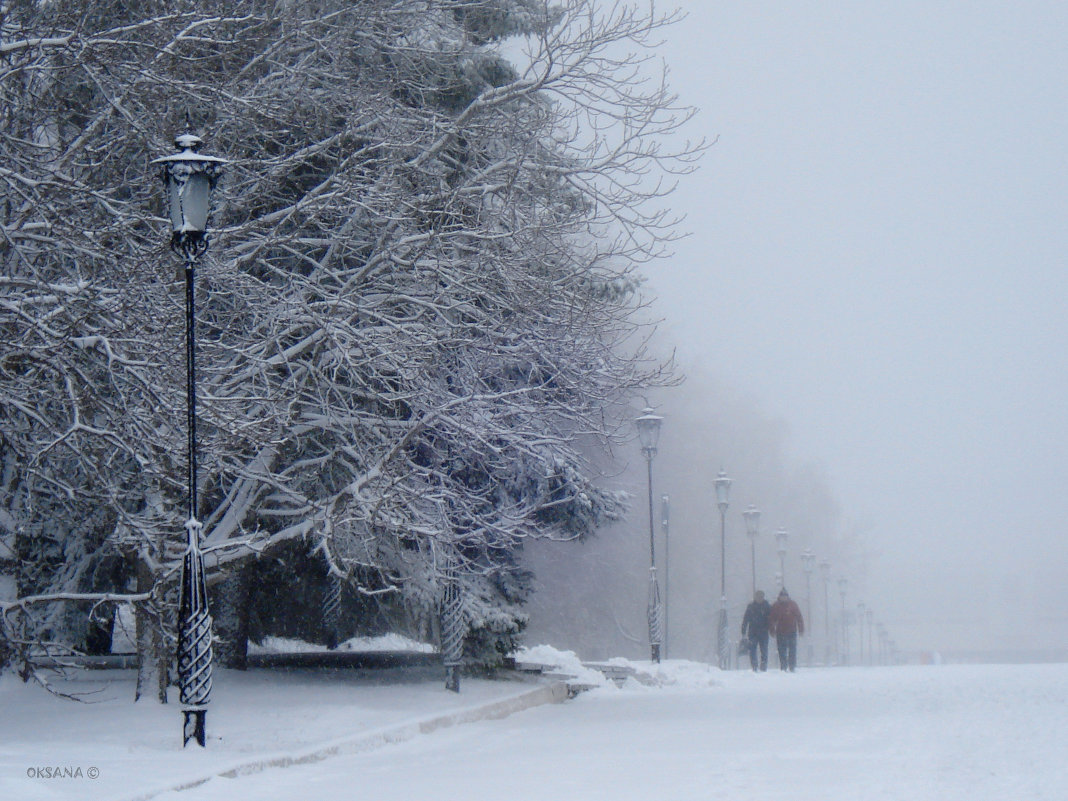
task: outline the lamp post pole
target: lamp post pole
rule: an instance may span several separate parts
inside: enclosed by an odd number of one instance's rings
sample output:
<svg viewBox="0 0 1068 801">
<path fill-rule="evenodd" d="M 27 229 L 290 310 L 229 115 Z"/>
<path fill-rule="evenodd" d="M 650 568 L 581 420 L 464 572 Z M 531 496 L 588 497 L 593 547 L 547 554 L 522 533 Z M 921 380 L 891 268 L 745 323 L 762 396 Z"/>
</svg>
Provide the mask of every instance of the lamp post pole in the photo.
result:
<svg viewBox="0 0 1068 801">
<path fill-rule="evenodd" d="M 720 670 L 729 670 L 731 657 L 728 639 L 728 617 L 726 605 L 725 576 L 725 525 L 726 515 L 729 504 L 729 490 L 732 482 L 722 468 L 714 482 L 718 506 L 721 517 L 721 530 L 720 534 L 721 556 L 720 560 L 721 570 L 721 590 L 717 632 L 717 648 Z"/>
<path fill-rule="evenodd" d="M 870 666 L 874 666 L 875 662 L 873 648 L 873 610 L 869 609 L 866 612 L 867 627 L 868 635 L 868 657 Z"/>
<path fill-rule="evenodd" d="M 661 646 L 663 634 L 663 613 L 656 571 L 654 518 L 652 476 L 652 461 L 656 454 L 659 434 L 663 418 L 653 413 L 652 407 L 646 407 L 636 421 L 643 454 L 647 462 L 647 473 L 650 549 L 649 593 L 647 611 L 651 656 L 651 661 L 659 663 L 661 659 Z"/>
<path fill-rule="evenodd" d="M 756 569 L 755 542 L 759 534 L 759 528 L 761 513 L 752 503 L 743 514 L 747 531 L 747 535 L 750 541 L 751 545 L 752 587 L 752 593 L 755 597 L 756 587 Z"/>
<path fill-rule="evenodd" d="M 785 588 L 785 555 L 787 551 L 788 532 L 784 528 L 780 527 L 776 532 L 777 551 L 780 559 L 780 571 L 779 575 L 780 583 L 780 589 Z"/>
<path fill-rule="evenodd" d="M 661 527 L 664 543 L 664 614 L 662 654 L 663 658 L 668 658 L 669 649 L 670 615 L 670 551 L 669 528 L 669 496 L 664 493 L 661 497 Z"/>
<path fill-rule="evenodd" d="M 811 632 L 812 628 L 811 601 L 811 578 L 815 561 L 815 556 L 810 549 L 806 549 L 801 555 L 802 563 L 806 581 L 806 607 L 805 618 L 809 631 L 808 642 L 806 648 L 807 665 L 811 668 L 813 661 L 813 650 Z"/>
<path fill-rule="evenodd" d="M 440 603 L 441 649 L 445 671 L 445 690 L 460 694 L 461 688 L 461 672 L 463 665 L 463 646 L 466 629 L 463 612 L 464 600 L 459 578 L 459 556 L 454 545 L 449 547 L 444 556 L 444 578 Z M 451 523 L 446 516 L 446 531 L 452 532 Z"/>
<path fill-rule="evenodd" d="M 839 657 L 841 664 L 845 665 L 849 665 L 849 643 L 847 623 L 846 590 L 847 591 L 848 580 L 844 577 L 839 577 L 838 583 L 841 599 L 841 616 L 840 625 L 842 641 Z"/>
<path fill-rule="evenodd" d="M 825 600 L 824 606 L 825 616 L 825 647 L 824 666 L 830 666 L 832 658 L 832 650 L 830 634 L 829 603 L 829 592 L 830 570 L 831 566 L 829 560 L 825 558 L 820 563 L 821 574 L 823 580 Z"/>
<path fill-rule="evenodd" d="M 858 628 L 859 650 L 859 660 L 857 664 L 864 665 L 864 632 L 865 606 L 865 602 L 858 602 L 857 608 L 858 612 L 858 618 L 857 622 Z"/>
<path fill-rule="evenodd" d="M 202 139 L 190 133 L 176 136 L 174 143 L 179 152 L 153 161 L 162 167 L 162 177 L 166 186 L 172 227 L 171 248 L 184 259 L 185 297 L 187 433 L 187 494 L 186 547 L 182 564 L 179 607 L 178 672 L 183 718 L 183 748 L 193 738 L 202 748 L 206 742 L 206 712 L 212 686 L 212 620 L 208 610 L 201 541 L 202 525 L 198 518 L 195 359 L 195 265 L 208 246 L 206 231 L 211 196 L 226 160 L 199 154 Z"/>
</svg>

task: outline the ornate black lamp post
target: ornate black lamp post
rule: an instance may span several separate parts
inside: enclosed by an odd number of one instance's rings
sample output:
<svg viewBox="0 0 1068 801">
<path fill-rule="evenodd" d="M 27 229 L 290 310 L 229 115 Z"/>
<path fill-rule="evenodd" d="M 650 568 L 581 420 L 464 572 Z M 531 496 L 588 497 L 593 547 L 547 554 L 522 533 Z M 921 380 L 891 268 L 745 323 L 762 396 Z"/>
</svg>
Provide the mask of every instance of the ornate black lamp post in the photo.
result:
<svg viewBox="0 0 1068 801">
<path fill-rule="evenodd" d="M 649 521 L 650 545 L 650 573 L 648 606 L 647 610 L 652 661 L 660 663 L 660 654 L 663 632 L 663 614 L 656 572 L 654 518 L 652 482 L 652 461 L 656 454 L 660 429 L 663 418 L 655 414 L 652 408 L 646 407 L 643 412 L 635 421 L 637 427 L 642 450 L 647 462 Z"/>
<path fill-rule="evenodd" d="M 196 262 L 209 246 L 206 231 L 211 196 L 226 160 L 198 153 L 203 141 L 192 133 L 176 136 L 174 143 L 179 152 L 153 161 L 161 166 L 162 177 L 167 189 L 169 211 L 172 229 L 171 248 L 184 259 L 186 332 L 187 452 L 188 516 L 186 523 L 187 545 L 182 564 L 179 612 L 178 667 L 181 703 L 183 708 L 183 747 L 193 738 L 201 747 L 205 745 L 206 706 L 209 701 L 212 684 L 212 620 L 208 611 L 205 577 L 200 543 L 202 526 L 198 518 L 195 368 L 195 306 L 194 283 Z"/>
<path fill-rule="evenodd" d="M 752 587 L 752 592 L 755 596 L 756 588 L 756 569 L 755 542 L 760 532 L 759 528 L 761 513 L 756 507 L 751 504 L 743 514 L 747 531 L 747 535 L 750 541 L 751 545 Z"/>
<path fill-rule="evenodd" d="M 720 670 L 729 670 L 731 656 L 728 641 L 728 626 L 725 587 L 725 526 L 726 514 L 729 504 L 729 490 L 732 482 L 722 468 L 714 482 L 717 499 L 717 504 L 721 517 L 721 535 L 720 539 L 721 549 L 721 591 L 717 633 L 717 648 Z"/>
</svg>

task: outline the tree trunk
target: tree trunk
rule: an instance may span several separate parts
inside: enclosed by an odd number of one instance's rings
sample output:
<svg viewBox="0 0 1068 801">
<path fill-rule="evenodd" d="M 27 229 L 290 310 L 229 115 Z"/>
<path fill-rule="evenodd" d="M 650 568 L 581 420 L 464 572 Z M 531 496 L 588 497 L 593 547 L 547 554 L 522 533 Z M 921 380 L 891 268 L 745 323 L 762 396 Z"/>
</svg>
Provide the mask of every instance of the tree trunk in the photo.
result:
<svg viewBox="0 0 1068 801">
<path fill-rule="evenodd" d="M 88 621 L 85 645 L 85 652 L 89 655 L 106 655 L 111 653 L 115 621 L 115 611 L 112 607 L 92 618 Z"/>
<path fill-rule="evenodd" d="M 169 655 L 164 646 L 164 639 L 158 604 L 161 595 L 159 582 L 150 565 L 139 559 L 136 565 L 137 593 L 155 592 L 155 599 L 136 604 L 136 642 L 138 662 L 135 701 L 154 694 L 160 703 L 167 703 Z"/>
<path fill-rule="evenodd" d="M 250 585 L 248 569 L 234 569 L 218 586 L 215 596 L 216 600 L 212 611 L 217 639 L 214 647 L 220 665 L 227 668 L 242 670 L 247 670 L 247 650 L 249 631 Z"/>
<path fill-rule="evenodd" d="M 29 660 L 28 635 L 25 610 L 19 610 L 13 632 L 15 642 L 11 659 L 18 665 L 18 674 L 24 683 L 28 681 L 32 673 L 31 666 Z M 29 584 L 26 573 L 26 567 L 29 561 L 29 543 L 20 529 L 16 529 L 15 536 L 15 553 L 16 561 L 15 580 L 16 584 L 15 597 L 20 598 L 33 594 L 33 589 Z"/>
</svg>

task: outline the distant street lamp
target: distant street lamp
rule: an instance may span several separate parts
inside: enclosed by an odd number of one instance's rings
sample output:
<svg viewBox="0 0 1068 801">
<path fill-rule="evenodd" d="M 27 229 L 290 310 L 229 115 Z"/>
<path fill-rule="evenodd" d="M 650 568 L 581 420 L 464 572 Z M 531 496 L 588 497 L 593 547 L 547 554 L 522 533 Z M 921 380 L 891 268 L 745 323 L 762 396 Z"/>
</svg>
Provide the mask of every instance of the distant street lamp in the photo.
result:
<svg viewBox="0 0 1068 801">
<path fill-rule="evenodd" d="M 875 661 L 873 651 L 873 610 L 869 609 L 866 612 L 868 636 L 868 649 L 869 665 L 874 665 Z"/>
<path fill-rule="evenodd" d="M 721 517 L 721 592 L 717 639 L 719 666 L 722 671 L 730 668 L 730 647 L 728 643 L 728 626 L 725 587 L 725 526 L 726 514 L 729 504 L 729 492 L 732 481 L 722 468 L 714 482 L 718 506 Z"/>
<path fill-rule="evenodd" d="M 193 738 L 203 748 L 206 740 L 206 709 L 212 686 L 212 620 L 208 610 L 201 542 L 202 523 L 198 520 L 195 359 L 195 264 L 208 247 L 206 232 L 211 196 L 227 160 L 200 154 L 201 138 L 186 132 L 176 137 L 174 143 L 179 152 L 153 161 L 162 167 L 161 174 L 167 190 L 172 232 L 170 247 L 184 259 L 186 336 L 187 465 L 187 494 L 188 516 L 185 524 L 187 545 L 182 564 L 179 607 L 178 674 L 183 715 L 183 747 Z"/>
<path fill-rule="evenodd" d="M 858 621 L 857 619 L 859 642 L 859 660 L 858 664 L 864 665 L 864 638 L 865 602 L 858 602 L 857 608 L 858 610 Z"/>
<path fill-rule="evenodd" d="M 825 601 L 824 605 L 825 617 L 825 655 L 824 662 L 825 666 L 830 666 L 832 659 L 832 650 L 830 632 L 829 603 L 829 593 L 830 571 L 831 565 L 828 559 L 824 558 L 820 563 L 820 567 L 824 586 Z"/>
<path fill-rule="evenodd" d="M 660 654 L 663 632 L 663 614 L 656 572 L 654 518 L 652 480 L 652 462 L 657 452 L 658 439 L 663 418 L 655 414 L 651 407 L 646 407 L 643 412 L 635 421 L 637 427 L 642 450 L 647 462 L 648 499 L 650 544 L 650 567 L 649 594 L 647 611 L 652 661 L 659 663 L 661 658 Z"/>
<path fill-rule="evenodd" d="M 850 650 L 847 623 L 847 617 L 846 596 L 848 581 L 845 577 L 839 577 L 838 582 L 839 590 L 841 598 L 841 614 L 840 627 L 842 640 L 839 658 L 841 664 L 848 665 L 850 660 L 849 655 Z"/>
<path fill-rule="evenodd" d="M 670 578 L 671 572 L 669 530 L 669 496 L 664 493 L 661 497 L 661 528 L 664 541 L 664 574 L 664 616 L 662 654 L 664 658 L 668 658 L 669 649 L 670 627 Z"/>
<path fill-rule="evenodd" d="M 784 528 L 780 527 L 776 532 L 775 536 L 777 545 L 777 550 L 780 560 L 780 589 L 785 587 L 785 555 L 787 551 L 788 532 Z"/>
<path fill-rule="evenodd" d="M 747 535 L 750 541 L 751 545 L 752 585 L 752 592 L 755 596 L 756 588 L 756 569 L 755 542 L 759 534 L 759 529 L 761 513 L 756 507 L 751 504 L 743 514 L 747 531 Z"/>
<path fill-rule="evenodd" d="M 806 582 L 806 608 L 805 617 L 809 630 L 808 644 L 806 648 L 807 660 L 808 667 L 811 667 L 813 660 L 813 648 L 811 642 L 812 619 L 811 610 L 811 576 L 814 568 L 815 558 L 814 554 L 810 549 L 806 549 L 801 555 L 802 564 Z"/>
</svg>

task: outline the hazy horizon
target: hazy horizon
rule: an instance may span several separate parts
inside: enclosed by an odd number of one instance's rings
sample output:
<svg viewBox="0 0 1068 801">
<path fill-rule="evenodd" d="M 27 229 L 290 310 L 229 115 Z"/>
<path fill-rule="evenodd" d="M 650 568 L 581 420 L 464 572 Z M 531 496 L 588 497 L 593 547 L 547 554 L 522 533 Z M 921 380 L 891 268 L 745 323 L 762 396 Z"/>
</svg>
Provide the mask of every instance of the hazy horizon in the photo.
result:
<svg viewBox="0 0 1068 801">
<path fill-rule="evenodd" d="M 673 548 L 689 555 L 682 570 L 709 571 L 713 588 L 677 579 L 693 596 L 695 638 L 718 590 L 718 525 L 710 484 L 721 465 L 734 477 L 729 564 L 749 557 L 740 512 L 750 501 L 764 509 L 764 547 L 781 524 L 822 557 L 846 539 L 852 553 L 832 567 L 849 578 L 848 602 L 867 601 L 903 649 L 1019 651 L 1061 647 L 1068 639 L 1068 614 L 1054 601 L 1068 553 L 1068 517 L 1068 428 L 1063 417 L 1068 385 L 1068 228 L 1068 155 L 1063 141 L 1068 125 L 1068 3 L 997 4 L 905 2 L 879 8 L 842 2 L 737 4 L 685 2 L 686 21 L 670 30 L 662 54 L 680 100 L 701 109 L 687 133 L 713 142 L 697 174 L 683 178 L 670 204 L 693 234 L 677 246 L 675 256 L 646 268 L 665 347 L 673 346 L 690 381 L 654 398 L 666 417 L 654 491 L 673 495 Z M 806 508 L 802 482 L 754 459 L 779 452 L 785 473 L 806 474 L 823 510 Z M 626 535 L 640 540 L 645 524 L 640 502 Z M 645 614 L 640 563 L 633 603 Z M 644 494 L 643 470 L 631 489 Z M 744 594 L 745 574 L 731 595 Z"/>
</svg>

